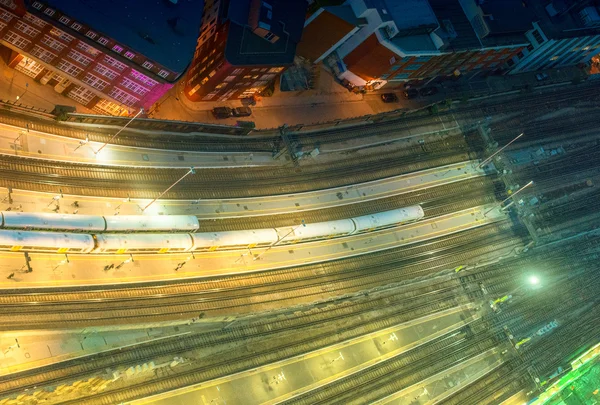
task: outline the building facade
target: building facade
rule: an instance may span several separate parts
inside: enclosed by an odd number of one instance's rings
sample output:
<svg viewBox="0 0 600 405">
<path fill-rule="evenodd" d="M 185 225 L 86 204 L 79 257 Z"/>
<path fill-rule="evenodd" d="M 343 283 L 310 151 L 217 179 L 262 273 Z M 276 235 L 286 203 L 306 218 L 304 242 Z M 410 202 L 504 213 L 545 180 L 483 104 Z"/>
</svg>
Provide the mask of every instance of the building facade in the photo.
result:
<svg viewBox="0 0 600 405">
<path fill-rule="evenodd" d="M 231 99 L 249 97 L 264 90 L 285 68 L 293 63 L 296 47 L 301 38 L 307 4 L 305 0 L 214 0 L 206 3 L 201 31 L 193 61 L 185 79 L 184 94 L 190 101 L 223 101 Z"/>
<path fill-rule="evenodd" d="M 490 0 L 483 2 L 472 0 L 407 0 L 400 2 L 389 0 L 348 0 L 343 5 L 326 7 L 307 19 L 305 30 L 312 34 L 304 38 L 329 38 L 313 44 L 303 43 L 299 45 L 300 55 L 316 62 L 323 61 L 339 79 L 359 88 L 376 89 L 386 86 L 392 86 L 411 81 L 423 81 L 442 76 L 472 76 L 484 71 L 493 71 L 505 68 L 510 60 L 529 45 L 525 33 L 531 26 L 532 17 L 523 7 L 521 0 Z M 501 3 L 502 7 L 490 8 Z M 336 27 L 333 34 L 331 27 Z"/>
<path fill-rule="evenodd" d="M 54 90 L 102 114 L 121 115 L 136 113 L 140 108 L 149 109 L 185 72 L 191 60 L 198 34 L 203 4 L 201 0 L 195 0 L 179 4 L 176 0 L 168 4 L 138 0 L 121 3 L 111 2 L 110 8 L 100 0 L 48 0 L 42 1 L 0 0 L 0 53 L 9 66 L 44 84 L 52 86 Z"/>
<path fill-rule="evenodd" d="M 528 0 L 527 5 L 534 11 L 536 18 L 531 30 L 526 33 L 531 45 L 510 60 L 511 74 L 570 66 L 588 62 L 594 56 L 600 52 L 600 9 L 597 2 L 574 0 L 547 1 L 535 0 Z"/>
</svg>

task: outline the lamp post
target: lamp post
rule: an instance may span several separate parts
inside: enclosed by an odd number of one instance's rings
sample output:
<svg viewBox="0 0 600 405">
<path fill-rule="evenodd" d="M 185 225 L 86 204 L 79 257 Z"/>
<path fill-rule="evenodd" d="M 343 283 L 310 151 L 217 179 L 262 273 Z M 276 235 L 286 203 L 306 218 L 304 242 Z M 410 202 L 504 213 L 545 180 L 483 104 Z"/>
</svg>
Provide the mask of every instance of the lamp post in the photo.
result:
<svg viewBox="0 0 600 405">
<path fill-rule="evenodd" d="M 519 193 L 525 189 L 529 187 L 535 183 L 531 181 L 525 185 L 512 194 L 501 202 L 496 206 L 493 207 L 484 213 L 484 217 L 485 216 L 490 212 L 495 209 L 502 206 L 505 202 L 512 198 Z"/>
<path fill-rule="evenodd" d="M 16 101 L 19 101 L 25 94 L 28 90 L 28 83 L 26 83 L 25 86 L 25 90 L 21 95 L 16 97 Z"/>
<path fill-rule="evenodd" d="M 503 147 L 494 153 L 493 154 L 478 165 L 477 168 L 480 168 L 487 164 L 495 156 L 501 152 L 518 139 L 524 135 L 524 133 L 522 133 L 516 137 L 508 143 Z"/>
<path fill-rule="evenodd" d="M 142 209 L 142 213 L 171 189 L 180 182 L 186 177 L 190 174 L 195 174 L 195 168 L 191 167 L 189 171 L 187 172 L 180 178 L 160 194 L 159 196 L 154 199 L 143 208 Z"/>
<path fill-rule="evenodd" d="M 81 140 L 79 143 L 79 145 L 75 148 L 73 152 L 77 151 L 80 148 L 88 143 L 89 143 L 89 135 L 86 134 L 86 136 L 85 140 Z"/>
<path fill-rule="evenodd" d="M 109 143 L 114 139 L 134 120 L 142 113 L 143 113 L 144 109 L 142 107 L 139 112 L 129 121 L 115 134 L 106 142 L 96 151 L 94 152 L 96 156 L 108 143 Z"/>
</svg>

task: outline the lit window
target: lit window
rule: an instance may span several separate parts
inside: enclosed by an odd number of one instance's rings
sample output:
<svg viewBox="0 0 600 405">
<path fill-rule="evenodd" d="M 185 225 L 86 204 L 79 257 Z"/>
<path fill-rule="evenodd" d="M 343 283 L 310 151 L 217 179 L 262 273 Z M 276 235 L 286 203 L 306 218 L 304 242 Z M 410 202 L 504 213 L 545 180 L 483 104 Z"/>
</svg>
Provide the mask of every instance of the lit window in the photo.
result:
<svg viewBox="0 0 600 405">
<path fill-rule="evenodd" d="M 236 78 L 236 76 L 230 75 L 231 76 L 227 76 L 224 80 L 226 82 L 231 82 L 235 80 Z"/>
<path fill-rule="evenodd" d="M 554 61 L 558 59 L 559 57 L 560 56 L 556 55 L 551 58 L 549 59 L 552 61 Z"/>
<path fill-rule="evenodd" d="M 124 50 L 123 49 L 122 47 L 118 45 L 114 45 L 112 49 L 114 51 L 118 53 L 120 53 Z"/>
<path fill-rule="evenodd" d="M 105 45 L 109 42 L 107 38 L 102 37 L 101 36 L 98 40 L 99 43 L 103 45 Z"/>
<path fill-rule="evenodd" d="M 49 16 L 53 16 L 55 14 L 55 10 L 54 10 L 50 8 L 46 8 L 48 9 L 44 10 L 44 14 L 48 15 Z"/>
<path fill-rule="evenodd" d="M 158 74 L 160 76 L 164 78 L 166 78 L 169 74 L 169 72 L 165 70 L 160 70 Z"/>
<path fill-rule="evenodd" d="M 125 52 L 124 56 L 129 59 L 133 59 L 135 56 L 136 55 L 132 52 L 129 51 Z"/>
<path fill-rule="evenodd" d="M 64 24 L 69 24 L 70 20 L 70 19 L 65 16 L 61 16 L 59 19 L 60 22 Z"/>
<path fill-rule="evenodd" d="M 243 72 L 245 70 L 242 68 L 237 68 L 239 69 L 235 69 L 232 73 L 233 75 L 237 75 Z"/>
<path fill-rule="evenodd" d="M 38 2 L 34 2 L 32 6 L 34 8 L 40 10 L 43 6 L 42 4 Z"/>
<path fill-rule="evenodd" d="M 77 23 L 73 23 L 71 26 L 72 29 L 77 30 L 77 31 L 81 29 L 82 27 L 81 25 Z"/>
<path fill-rule="evenodd" d="M 96 33 L 92 31 L 89 31 L 85 34 L 88 38 L 95 39 L 97 35 Z"/>
<path fill-rule="evenodd" d="M 121 71 L 122 71 L 128 66 L 107 55 L 105 55 L 104 60 L 106 63 L 114 67 L 115 67 Z"/>
<path fill-rule="evenodd" d="M 209 78 L 208 77 L 204 77 L 206 78 L 203 78 L 200 84 L 203 85 L 207 82 L 208 82 Z"/>
<path fill-rule="evenodd" d="M 282 71 L 283 71 L 284 68 L 282 67 L 277 67 L 275 68 L 270 68 L 269 71 L 271 73 L 278 73 Z"/>
<path fill-rule="evenodd" d="M 153 65 L 153 64 L 148 61 L 147 61 L 142 64 L 143 67 L 149 70 L 152 69 Z"/>
<path fill-rule="evenodd" d="M 44 28 L 47 24 L 40 19 L 30 14 L 25 14 L 23 17 L 23 19 L 41 28 Z"/>
</svg>

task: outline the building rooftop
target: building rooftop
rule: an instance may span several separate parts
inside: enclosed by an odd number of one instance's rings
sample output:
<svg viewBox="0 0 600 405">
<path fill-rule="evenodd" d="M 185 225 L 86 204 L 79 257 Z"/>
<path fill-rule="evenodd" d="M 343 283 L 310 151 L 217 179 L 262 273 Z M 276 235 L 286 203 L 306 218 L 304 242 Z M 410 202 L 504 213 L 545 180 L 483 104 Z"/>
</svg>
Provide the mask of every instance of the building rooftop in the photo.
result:
<svg viewBox="0 0 600 405">
<path fill-rule="evenodd" d="M 522 33 L 532 29 L 532 22 L 536 20 L 532 10 L 524 5 L 523 0 L 487 0 L 479 4 L 483 12 L 484 18 L 492 34 Z"/>
<path fill-rule="evenodd" d="M 167 68 L 179 73 L 184 71 L 192 60 L 198 38 L 202 17 L 204 1 L 199 0 L 43 0 L 46 4 L 64 13 L 73 19 L 83 23 Z"/>
<path fill-rule="evenodd" d="M 279 66 L 293 63 L 297 45 L 301 38 L 306 14 L 307 4 L 306 0 L 272 0 L 272 22 L 281 26 L 281 34 L 276 42 L 272 43 L 253 33 L 247 24 L 250 5 L 250 0 L 231 0 L 230 2 L 227 16 L 230 22 L 225 53 L 226 58 L 232 65 L 241 66 L 263 65 Z"/>
<path fill-rule="evenodd" d="M 385 9 L 384 16 L 386 12 L 395 23 L 399 31 L 406 30 L 412 28 L 425 26 L 432 27 L 437 27 L 438 23 L 436 16 L 431 7 L 428 0 L 404 0 L 400 1 L 396 0 L 382 0 Z"/>
<path fill-rule="evenodd" d="M 482 44 L 475 32 L 471 23 L 465 14 L 459 0 L 429 0 L 431 6 L 440 24 L 440 30 L 435 32 L 443 39 L 446 45 L 442 50 L 448 50 L 459 51 L 471 49 L 478 49 L 482 47 Z"/>
<path fill-rule="evenodd" d="M 340 6 L 331 6 L 323 7 L 324 11 L 326 11 L 347 22 L 352 25 L 357 26 L 366 25 L 368 21 L 364 18 L 358 18 L 355 14 L 350 5 L 342 5 Z"/>
<path fill-rule="evenodd" d="M 481 9 L 484 15 L 483 19 L 479 17 L 469 20 L 460 0 L 429 0 L 440 24 L 440 29 L 436 32 L 444 41 L 446 45 L 441 49 L 457 51 L 469 50 L 500 46 L 523 44 L 529 43 L 523 34 L 532 28 L 532 23 L 535 19 L 532 13 L 527 10 L 522 10 L 522 0 L 490 0 L 480 1 L 472 4 L 487 7 Z M 486 36 L 481 32 L 489 30 Z"/>
<path fill-rule="evenodd" d="M 526 0 L 527 6 L 535 16 L 541 28 L 548 38 L 556 39 L 592 35 L 598 35 L 600 32 L 600 27 L 586 26 L 578 15 L 581 10 L 587 6 L 594 5 L 594 1 L 590 3 L 577 0 Z M 555 15 L 550 15 L 549 10 Z"/>
</svg>

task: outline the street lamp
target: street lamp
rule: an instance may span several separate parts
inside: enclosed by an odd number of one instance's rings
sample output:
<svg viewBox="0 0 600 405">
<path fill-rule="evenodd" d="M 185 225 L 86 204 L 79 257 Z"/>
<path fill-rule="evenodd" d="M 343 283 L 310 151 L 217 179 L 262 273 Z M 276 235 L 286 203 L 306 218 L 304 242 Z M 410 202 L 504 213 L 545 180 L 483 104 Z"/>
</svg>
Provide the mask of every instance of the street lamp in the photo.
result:
<svg viewBox="0 0 600 405">
<path fill-rule="evenodd" d="M 180 178 L 170 186 L 157 197 L 154 199 L 142 209 L 142 213 L 143 212 L 170 190 L 172 188 L 180 182 L 186 177 L 190 174 L 195 174 L 195 168 L 191 167 L 188 172 L 187 172 Z"/>
<path fill-rule="evenodd" d="M 21 95 L 16 97 L 16 101 L 18 101 L 24 96 L 28 89 L 28 83 L 26 83 L 25 86 L 25 90 Z"/>
<path fill-rule="evenodd" d="M 508 143 L 503 147 L 494 153 L 493 154 L 478 165 L 477 168 L 480 168 L 487 164 L 495 156 L 501 152 L 518 139 L 524 135 L 524 133 L 522 133 L 516 137 Z"/>
<path fill-rule="evenodd" d="M 106 142 L 96 151 L 94 152 L 96 156 L 108 143 L 109 143 L 119 135 L 126 127 L 142 113 L 145 111 L 141 107 L 140 111 L 115 134 Z"/>
<path fill-rule="evenodd" d="M 79 145 L 75 148 L 73 152 L 77 151 L 80 148 L 88 143 L 89 143 L 89 136 L 90 135 L 86 134 L 85 140 L 81 140 L 79 143 Z"/>
<path fill-rule="evenodd" d="M 525 189 L 529 187 L 535 183 L 531 181 L 506 198 L 496 206 L 493 207 L 484 213 L 484 217 L 485 216 L 490 212 L 495 209 L 499 207 L 502 207 L 503 204 L 510 199 L 511 199 L 516 195 Z M 509 205 L 507 207 L 511 205 L 509 203 Z"/>
<path fill-rule="evenodd" d="M 528 280 L 531 285 L 535 285 L 539 284 L 539 280 L 538 277 L 534 276 L 530 276 Z"/>
</svg>

